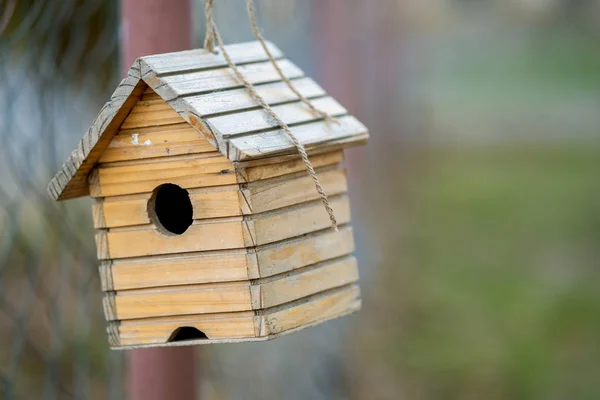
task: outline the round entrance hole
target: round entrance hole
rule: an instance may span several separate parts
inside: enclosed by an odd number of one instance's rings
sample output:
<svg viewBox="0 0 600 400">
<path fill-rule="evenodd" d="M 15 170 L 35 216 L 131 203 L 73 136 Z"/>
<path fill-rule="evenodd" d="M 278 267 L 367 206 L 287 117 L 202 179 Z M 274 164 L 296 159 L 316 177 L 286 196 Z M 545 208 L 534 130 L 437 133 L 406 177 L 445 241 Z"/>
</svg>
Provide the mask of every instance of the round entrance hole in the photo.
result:
<svg viewBox="0 0 600 400">
<path fill-rule="evenodd" d="M 154 190 L 148 204 L 148 213 L 151 220 L 163 233 L 178 235 L 183 234 L 193 222 L 193 210 L 188 191 L 174 184 L 162 184 Z"/>
</svg>

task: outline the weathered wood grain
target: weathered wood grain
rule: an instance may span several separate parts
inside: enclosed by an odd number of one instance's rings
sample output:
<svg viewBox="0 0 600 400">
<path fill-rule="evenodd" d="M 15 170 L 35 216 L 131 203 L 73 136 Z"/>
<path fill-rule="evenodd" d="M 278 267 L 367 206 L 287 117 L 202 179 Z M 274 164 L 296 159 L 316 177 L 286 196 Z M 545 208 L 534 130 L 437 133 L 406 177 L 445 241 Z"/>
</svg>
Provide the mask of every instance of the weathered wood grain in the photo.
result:
<svg viewBox="0 0 600 400">
<path fill-rule="evenodd" d="M 166 76 L 157 81 L 150 79 L 145 80 L 159 94 L 168 101 L 177 97 L 186 96 L 194 94 L 208 93 L 217 90 L 221 90 L 244 87 L 237 79 L 234 72 L 229 68 L 222 68 L 197 72 L 185 73 L 176 75 Z M 244 65 L 238 68 L 250 84 L 256 84 L 279 81 L 280 77 L 270 61 Z M 276 62 L 286 77 L 291 78 L 298 78 L 303 76 L 303 72 L 289 60 L 284 59 Z M 157 85 L 158 81 L 163 86 L 162 89 Z"/>
<path fill-rule="evenodd" d="M 203 117 L 213 116 L 217 114 L 229 113 L 258 107 L 256 101 L 250 96 L 245 88 L 213 92 L 200 95 L 185 97 L 183 100 L 200 115 Z M 284 82 L 280 81 L 266 84 L 255 85 L 256 92 L 269 104 L 274 105 L 298 100 L 297 95 L 290 90 Z M 317 97 L 325 96 L 326 92 L 310 78 L 293 79 L 293 86 L 305 97 L 310 99 Z"/>
<path fill-rule="evenodd" d="M 236 166 L 236 172 L 238 177 L 238 181 L 242 183 L 252 182 L 281 176 L 306 171 L 306 164 L 297 156 L 290 160 L 283 157 L 274 157 L 267 159 L 257 160 L 251 163 L 246 163 L 243 165 Z M 328 153 L 315 155 L 309 157 L 310 161 L 314 168 L 324 167 L 338 164 L 343 161 L 343 151 L 336 151 Z"/>
<path fill-rule="evenodd" d="M 358 285 L 350 285 L 350 286 L 324 293 L 296 304 L 271 311 L 268 309 L 264 316 L 264 327 L 261 336 L 281 333 L 288 330 L 338 317 L 355 311 L 359 309 L 361 304 L 360 295 L 360 290 Z"/>
<path fill-rule="evenodd" d="M 183 159 L 179 158 L 167 159 L 160 161 L 147 162 L 141 161 L 127 165 L 114 166 L 110 165 L 98 169 L 98 178 L 97 187 L 91 189 L 93 196 L 112 196 L 128 194 L 150 192 L 160 185 L 166 183 L 172 183 L 184 188 L 237 184 L 236 175 L 231 162 L 221 155 L 214 156 L 212 152 L 188 157 Z"/>
<path fill-rule="evenodd" d="M 195 284 L 248 280 L 248 266 L 249 262 L 246 249 L 197 253 L 177 254 L 166 256 L 157 256 L 118 260 L 113 261 L 110 266 L 112 287 L 104 290 L 119 290 Z"/>
<path fill-rule="evenodd" d="M 192 70 L 210 69 L 218 67 L 223 67 L 227 66 L 227 62 L 220 52 L 217 54 L 211 53 L 203 49 L 191 50 L 146 56 L 140 58 L 144 65 L 143 72 L 147 73 L 151 70 L 155 75 L 160 75 L 180 73 Z M 225 47 L 234 63 L 241 65 L 248 63 L 269 60 L 261 45 L 258 41 L 251 41 L 226 45 Z M 267 42 L 267 46 L 274 57 L 278 59 L 283 56 L 282 52 L 272 42 Z"/>
<path fill-rule="evenodd" d="M 225 283 L 219 283 L 158 288 L 120 291 L 114 296 L 115 312 L 113 319 L 125 320 L 130 319 L 163 316 L 198 314 L 252 310 L 249 286 L 249 282 L 229 282 Z"/>
<path fill-rule="evenodd" d="M 183 235 L 169 235 L 162 233 L 155 225 L 147 225 L 129 228 L 115 228 L 108 230 L 100 230 L 96 235 L 99 259 L 137 257 L 142 256 L 228 249 L 236 249 L 245 247 L 245 239 L 242 233 L 242 218 L 231 218 L 214 222 L 200 223 L 194 222 Z"/>
<path fill-rule="evenodd" d="M 249 269 L 250 278 L 254 279 L 271 276 L 349 254 L 354 251 L 354 243 L 352 227 L 341 227 L 338 233 L 330 229 L 323 231 L 273 244 L 259 247 L 255 252 L 257 270 Z"/>
<path fill-rule="evenodd" d="M 205 121 L 209 125 L 213 132 L 218 132 L 224 139 L 236 135 L 253 133 L 267 129 L 278 127 L 279 125 L 264 109 L 259 109 L 209 118 Z M 274 106 L 271 108 L 286 124 L 291 125 L 319 120 L 323 118 L 314 113 L 310 108 L 298 100 L 297 102 Z M 331 97 L 321 97 L 310 102 L 318 109 L 332 116 L 338 117 L 347 113 L 347 110 Z"/>
<path fill-rule="evenodd" d="M 195 315 L 148 318 L 133 320 L 126 320 L 119 323 L 113 322 L 108 323 L 118 331 L 119 343 L 113 345 L 119 345 L 123 346 L 149 344 L 165 344 L 177 329 L 183 327 L 193 327 L 201 331 L 207 336 L 208 340 L 240 338 L 251 338 L 255 336 L 254 323 L 254 314 L 251 310 L 232 313 L 200 314 Z"/>
<path fill-rule="evenodd" d="M 252 302 L 254 310 L 277 306 L 286 303 L 334 288 L 342 286 L 358 281 L 358 269 L 355 257 L 345 257 L 345 258 L 333 260 L 322 264 L 318 264 L 304 269 L 297 270 L 284 276 L 277 276 L 272 279 L 261 280 L 251 286 Z"/>
<path fill-rule="evenodd" d="M 310 149 L 317 146 L 326 147 L 330 145 L 335 145 L 337 140 L 363 141 L 368 137 L 368 132 L 365 126 L 352 116 L 346 116 L 338 119 L 339 123 L 334 123 L 327 121 L 321 121 L 290 127 L 292 132 L 304 146 Z M 281 128 L 272 131 L 239 137 L 234 137 L 227 142 L 229 147 L 228 155 L 229 159 L 234 161 L 278 155 L 289 153 L 297 153 L 296 148 Z"/>
<path fill-rule="evenodd" d="M 249 235 L 245 235 L 245 242 L 246 246 L 258 246 L 302 235 L 308 233 L 326 229 L 331 225 L 328 215 L 320 200 L 298 206 L 290 207 L 285 209 L 253 216 L 244 217 L 244 221 L 248 227 Z M 347 196 L 343 195 L 341 196 L 333 196 L 329 198 L 331 206 L 335 211 L 338 224 L 344 224 L 350 222 L 350 211 L 349 202 Z"/>
<path fill-rule="evenodd" d="M 264 181 L 260 181 L 244 185 L 241 189 L 241 200 L 247 209 L 246 214 L 260 213 L 290 206 L 319 199 L 320 198 L 315 188 L 312 178 L 304 173 L 299 173 L 298 175 L 288 176 Z M 317 170 L 317 175 L 324 190 L 330 196 L 341 194 L 347 192 L 347 184 L 345 170 L 341 169 L 329 170 Z"/>
<path fill-rule="evenodd" d="M 152 223 L 148 214 L 148 203 L 152 193 L 142 193 L 142 194 L 107 197 L 101 202 L 94 205 L 95 215 L 102 215 L 102 220 L 94 218 L 94 226 L 97 228 L 134 226 Z M 237 216 L 242 215 L 237 186 L 232 185 L 207 188 L 194 188 L 188 189 L 189 195 L 193 210 L 193 219 L 207 219 Z"/>
<path fill-rule="evenodd" d="M 107 291 L 193 284 L 235 281 L 261 278 L 283 273 L 346 255 L 355 251 L 351 227 L 342 227 L 339 232 L 327 230 L 254 249 L 228 250 L 190 253 L 121 259 L 102 263 L 101 272 L 103 290 Z"/>
</svg>

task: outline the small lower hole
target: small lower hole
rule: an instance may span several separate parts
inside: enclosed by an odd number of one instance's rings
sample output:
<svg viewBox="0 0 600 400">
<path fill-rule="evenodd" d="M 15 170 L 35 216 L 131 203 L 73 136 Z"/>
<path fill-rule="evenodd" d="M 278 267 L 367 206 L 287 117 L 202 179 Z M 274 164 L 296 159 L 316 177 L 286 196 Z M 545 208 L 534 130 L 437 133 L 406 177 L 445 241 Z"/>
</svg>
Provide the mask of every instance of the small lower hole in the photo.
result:
<svg viewBox="0 0 600 400">
<path fill-rule="evenodd" d="M 193 208 L 188 191 L 177 185 L 168 183 L 157 187 L 153 192 L 148 204 L 148 213 L 151 220 L 165 233 L 180 235 L 184 233 L 193 222 Z"/>
<path fill-rule="evenodd" d="M 201 331 L 194 327 L 185 326 L 176 329 L 169 338 L 167 342 L 174 342 L 192 340 L 197 340 L 208 339 L 208 337 Z"/>
</svg>

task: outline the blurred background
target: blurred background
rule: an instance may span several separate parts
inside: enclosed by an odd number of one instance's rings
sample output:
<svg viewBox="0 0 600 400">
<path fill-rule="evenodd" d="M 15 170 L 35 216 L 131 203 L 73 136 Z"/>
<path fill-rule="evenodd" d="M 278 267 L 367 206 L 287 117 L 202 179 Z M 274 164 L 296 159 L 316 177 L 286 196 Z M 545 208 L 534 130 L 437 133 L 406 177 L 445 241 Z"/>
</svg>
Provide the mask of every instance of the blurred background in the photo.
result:
<svg viewBox="0 0 600 400">
<path fill-rule="evenodd" d="M 262 33 L 371 129 L 369 145 L 346 151 L 363 295 L 362 312 L 269 343 L 198 346 L 198 386 L 201 399 L 599 399 L 600 389 L 600 0 L 255 0 Z M 54 204 L 45 194 L 46 184 L 69 154 L 121 79 L 119 68 L 120 25 L 118 0 L 0 0 L 0 385 L 0 399 L 126 399 L 126 353 L 108 350 L 94 247 L 89 198 Z M 243 0 L 218 0 L 215 6 L 216 21 L 226 43 L 253 40 Z M 202 1 L 196 0 L 193 15 L 196 47 L 202 47 L 204 27 Z"/>
</svg>

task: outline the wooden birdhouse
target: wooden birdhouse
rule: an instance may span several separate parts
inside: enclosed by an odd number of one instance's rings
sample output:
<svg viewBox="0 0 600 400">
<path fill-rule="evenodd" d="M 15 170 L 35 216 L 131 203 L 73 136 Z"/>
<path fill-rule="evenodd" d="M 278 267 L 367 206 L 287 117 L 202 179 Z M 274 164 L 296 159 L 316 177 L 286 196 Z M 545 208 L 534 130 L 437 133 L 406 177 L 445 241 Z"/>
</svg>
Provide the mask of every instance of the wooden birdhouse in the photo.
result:
<svg viewBox="0 0 600 400">
<path fill-rule="evenodd" d="M 251 98 L 222 56 L 200 49 L 138 58 L 76 148 L 49 185 L 49 194 L 58 201 L 89 195 L 94 199 L 93 214 L 109 342 L 113 348 L 121 348 L 183 344 L 265 340 L 353 312 L 361 305 L 348 198 L 342 148 L 366 142 L 368 130 L 269 42 L 268 46 L 284 74 L 313 105 L 338 119 L 338 123 L 326 121 L 307 108 L 281 79 L 257 41 L 226 46 L 233 62 L 308 150 L 313 165 L 335 211 L 340 228 L 335 232 L 296 148 L 277 123 Z"/>
</svg>

